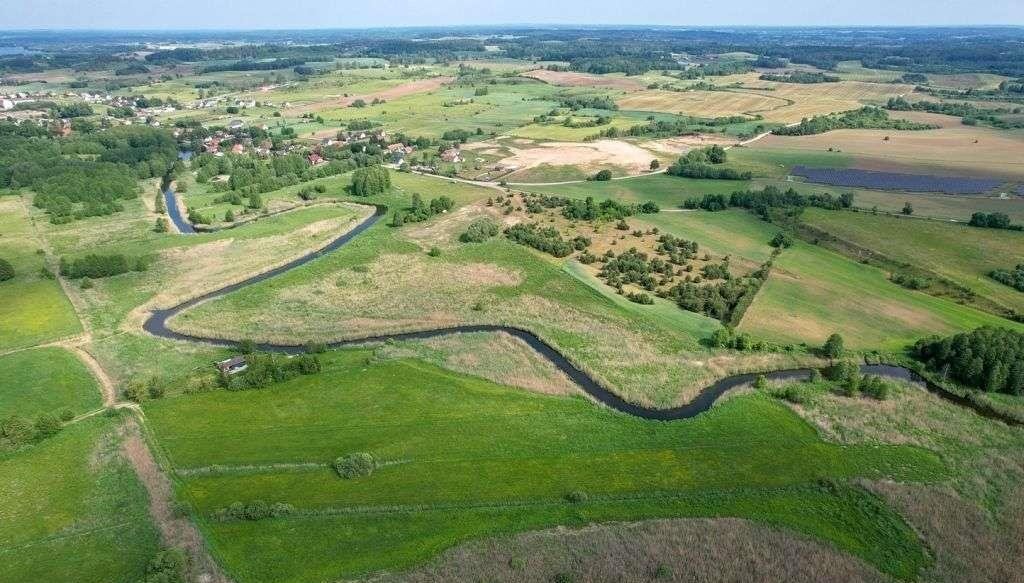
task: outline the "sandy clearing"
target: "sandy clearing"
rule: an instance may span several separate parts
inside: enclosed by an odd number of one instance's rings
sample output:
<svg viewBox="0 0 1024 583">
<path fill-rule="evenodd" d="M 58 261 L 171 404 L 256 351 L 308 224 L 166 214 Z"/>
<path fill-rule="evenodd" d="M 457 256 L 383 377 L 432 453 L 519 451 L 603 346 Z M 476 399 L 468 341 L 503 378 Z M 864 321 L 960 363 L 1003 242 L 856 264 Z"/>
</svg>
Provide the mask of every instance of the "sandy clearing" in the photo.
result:
<svg viewBox="0 0 1024 583">
<path fill-rule="evenodd" d="M 576 166 L 586 171 L 596 169 L 602 166 L 613 165 L 638 173 L 649 171 L 651 160 L 656 157 L 652 152 L 633 144 L 616 140 L 600 140 L 586 143 L 562 142 L 552 142 L 534 143 L 531 147 L 515 148 L 510 147 L 512 155 L 501 160 L 500 164 L 521 169 L 528 169 L 544 165 L 557 166 Z"/>
<path fill-rule="evenodd" d="M 599 87 L 626 90 L 630 91 L 644 89 L 643 83 L 634 79 L 623 77 L 611 77 L 586 73 L 551 71 L 542 69 L 525 72 L 521 76 L 533 78 L 556 86 L 579 87 Z"/>
<path fill-rule="evenodd" d="M 736 143 L 736 140 L 720 134 L 700 134 L 692 136 L 683 136 L 643 142 L 637 145 L 643 148 L 663 153 L 677 155 L 686 153 L 693 149 L 703 147 L 710 146 L 715 144 L 722 145 L 732 145 Z"/>
</svg>

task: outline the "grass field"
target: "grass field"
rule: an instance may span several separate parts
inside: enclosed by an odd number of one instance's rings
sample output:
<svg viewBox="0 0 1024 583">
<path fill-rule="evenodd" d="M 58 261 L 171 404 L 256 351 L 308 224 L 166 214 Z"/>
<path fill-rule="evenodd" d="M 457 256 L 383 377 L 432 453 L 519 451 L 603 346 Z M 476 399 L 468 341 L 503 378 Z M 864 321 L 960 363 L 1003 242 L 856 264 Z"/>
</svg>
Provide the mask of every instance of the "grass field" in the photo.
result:
<svg viewBox="0 0 1024 583">
<path fill-rule="evenodd" d="M 45 263 L 41 245 L 36 237 L 19 197 L 5 196 L 0 198 L 0 256 L 11 263 L 16 274 L 14 279 L 0 283 L 0 350 L 25 347 L 73 335 L 81 331 L 81 327 L 72 305 L 55 279 L 40 275 Z"/>
<path fill-rule="evenodd" d="M 17 452 L 0 456 L 0 506 L 4 518 L 0 522 L 0 559 L 4 581 L 77 581 L 101 583 L 138 581 L 143 578 L 145 566 L 158 550 L 158 536 L 147 516 L 147 494 L 118 452 L 119 440 L 116 434 L 116 419 L 94 417 L 67 427 L 57 435 Z"/>
<path fill-rule="evenodd" d="M 944 474 L 937 457 L 916 448 L 838 446 L 821 441 L 813 430 L 783 407 L 760 395 L 734 398 L 694 421 L 674 423 L 645 422 L 602 409 L 582 398 L 549 397 L 505 388 L 410 360 L 373 361 L 368 350 L 325 354 L 325 372 L 259 391 L 238 393 L 218 392 L 154 402 L 146 406 L 147 418 L 182 482 L 182 493 L 201 518 L 215 552 L 239 581 L 316 581 L 412 566 L 465 539 L 549 526 L 672 516 L 740 516 L 818 536 L 899 578 L 911 577 L 928 562 L 913 533 L 878 500 L 845 482 L 855 477 L 931 480 Z M 290 502 L 299 512 L 293 516 L 260 522 L 212 521 L 210 513 L 235 501 Z M 363 450 L 388 463 L 366 479 L 341 480 L 326 465 L 338 455 Z M 571 504 L 564 497 L 572 491 L 584 491 L 586 500 Z M 823 477 L 838 480 L 833 487 L 816 486 Z"/>
<path fill-rule="evenodd" d="M 1004 306 L 1024 313 L 1024 293 L 990 279 L 987 274 L 997 268 L 1008 269 L 1024 261 L 1024 232 L 977 228 L 937 221 L 909 220 L 863 213 L 835 213 L 811 208 L 804 216 L 805 222 L 859 246 L 872 249 L 898 261 L 926 269 L 952 280 Z"/>
<path fill-rule="evenodd" d="M 746 189 L 750 183 L 743 181 L 711 180 L 688 179 L 661 174 L 627 179 L 602 182 L 591 182 L 551 186 L 536 186 L 516 187 L 527 191 L 582 199 L 590 196 L 598 200 L 610 198 L 624 202 L 634 202 L 653 201 L 663 208 L 679 208 L 687 198 L 698 197 L 708 193 L 730 194 L 734 191 Z"/>
<path fill-rule="evenodd" d="M 89 371 L 79 359 L 65 349 L 53 347 L 21 351 L 0 357 L 0 419 L 14 414 L 31 419 L 42 413 L 57 414 L 67 409 L 76 415 L 97 409 L 102 405 L 99 388 Z"/>
<path fill-rule="evenodd" d="M 831 252 L 802 242 L 798 242 L 776 260 L 774 270 L 743 318 L 740 329 L 756 336 L 776 341 L 819 345 L 832 333 L 841 332 L 848 348 L 898 350 L 928 334 L 948 334 L 985 325 L 1019 326 L 1001 318 L 946 300 L 907 290 L 890 281 L 881 270 L 863 265 Z"/>
</svg>

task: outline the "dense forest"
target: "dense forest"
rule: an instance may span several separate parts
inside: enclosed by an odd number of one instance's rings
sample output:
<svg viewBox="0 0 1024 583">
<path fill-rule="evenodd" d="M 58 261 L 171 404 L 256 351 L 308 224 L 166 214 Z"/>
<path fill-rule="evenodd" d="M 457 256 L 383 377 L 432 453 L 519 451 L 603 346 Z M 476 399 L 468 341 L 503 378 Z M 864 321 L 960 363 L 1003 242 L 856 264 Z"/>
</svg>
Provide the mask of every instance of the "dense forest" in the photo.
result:
<svg viewBox="0 0 1024 583">
<path fill-rule="evenodd" d="M 0 122 L 0 188 L 25 188 L 35 192 L 34 205 L 49 212 L 51 222 L 62 223 L 90 216 L 109 215 L 122 209 L 120 201 L 136 197 L 137 180 L 164 176 L 173 169 L 177 160 L 177 145 L 168 132 L 143 126 L 114 127 L 102 132 L 85 132 L 59 139 L 52 136 L 48 128 L 31 125 Z"/>
</svg>

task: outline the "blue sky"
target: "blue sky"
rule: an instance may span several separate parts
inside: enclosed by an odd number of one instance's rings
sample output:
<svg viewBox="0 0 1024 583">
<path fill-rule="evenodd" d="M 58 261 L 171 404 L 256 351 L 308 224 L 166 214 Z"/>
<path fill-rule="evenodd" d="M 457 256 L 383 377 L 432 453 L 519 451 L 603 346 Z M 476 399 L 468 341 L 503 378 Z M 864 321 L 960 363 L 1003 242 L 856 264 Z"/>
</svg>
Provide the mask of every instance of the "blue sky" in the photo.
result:
<svg viewBox="0 0 1024 583">
<path fill-rule="evenodd" d="M 704 25 L 883 25 L 1024 24 L 1024 0 L 648 0 L 628 2 L 621 0 L 517 0 L 513 2 L 488 2 L 484 0 L 341 0 L 6 0 L 0 10 L 0 28 L 133 28 L 156 29 L 353 28 L 380 26 L 436 26 L 464 24 L 537 23 Z"/>
</svg>

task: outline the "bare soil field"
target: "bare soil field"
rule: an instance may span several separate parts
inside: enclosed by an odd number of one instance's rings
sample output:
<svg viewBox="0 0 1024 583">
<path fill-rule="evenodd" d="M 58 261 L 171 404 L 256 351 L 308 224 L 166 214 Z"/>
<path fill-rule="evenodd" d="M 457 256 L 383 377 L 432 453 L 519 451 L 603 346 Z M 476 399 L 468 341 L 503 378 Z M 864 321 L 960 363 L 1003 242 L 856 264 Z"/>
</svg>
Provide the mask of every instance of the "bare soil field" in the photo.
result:
<svg viewBox="0 0 1024 583">
<path fill-rule="evenodd" d="M 552 85 L 572 87 L 598 87 L 633 91 L 643 89 L 644 85 L 639 81 L 632 78 L 597 75 L 585 73 L 552 71 L 541 69 L 524 72 L 522 76 L 539 80 Z"/>
<path fill-rule="evenodd" d="M 860 130 L 839 130 L 811 136 L 768 136 L 750 147 L 754 149 L 799 150 L 819 152 L 834 148 L 857 158 L 856 167 L 870 170 L 903 171 L 913 168 L 938 174 L 954 174 L 1016 178 L 1024 177 L 1024 162 L 1019 153 L 1024 146 L 1024 136 L 987 128 L 951 123 L 952 117 L 918 113 L 912 117 L 917 121 L 927 121 L 944 125 L 941 129 L 924 131 Z"/>
</svg>

